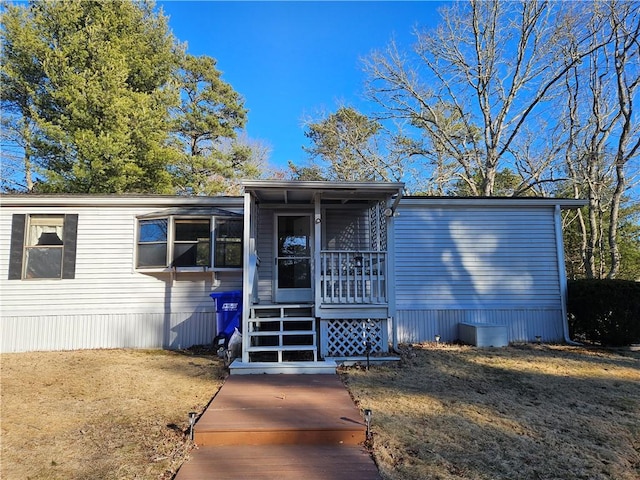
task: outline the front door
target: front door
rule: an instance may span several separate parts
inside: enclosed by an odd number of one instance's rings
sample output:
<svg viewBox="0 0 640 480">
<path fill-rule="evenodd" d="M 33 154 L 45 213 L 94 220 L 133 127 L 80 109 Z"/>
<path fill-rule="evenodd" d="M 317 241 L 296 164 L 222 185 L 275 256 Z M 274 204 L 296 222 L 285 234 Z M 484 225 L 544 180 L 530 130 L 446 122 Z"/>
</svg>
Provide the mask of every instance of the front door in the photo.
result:
<svg viewBox="0 0 640 480">
<path fill-rule="evenodd" d="M 304 303 L 313 301 L 312 263 L 313 254 L 312 227 L 312 215 L 304 213 L 285 214 L 278 213 L 275 217 L 275 250 L 276 254 L 275 263 L 275 302 L 280 303 Z"/>
</svg>

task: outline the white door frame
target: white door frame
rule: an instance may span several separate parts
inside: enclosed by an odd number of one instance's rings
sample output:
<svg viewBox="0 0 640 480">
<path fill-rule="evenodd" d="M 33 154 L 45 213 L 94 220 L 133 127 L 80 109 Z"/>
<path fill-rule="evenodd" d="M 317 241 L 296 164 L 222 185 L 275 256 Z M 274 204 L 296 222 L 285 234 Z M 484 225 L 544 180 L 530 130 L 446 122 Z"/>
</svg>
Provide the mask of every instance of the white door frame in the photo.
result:
<svg viewBox="0 0 640 480">
<path fill-rule="evenodd" d="M 274 246 L 273 250 L 274 254 L 273 293 L 275 303 L 311 303 L 314 298 L 314 246 L 313 211 L 287 211 L 285 212 L 274 212 L 274 227 L 273 242 Z M 308 233 L 309 231 L 308 246 L 309 250 L 308 256 L 300 257 L 279 257 L 278 232 L 278 225 L 281 217 L 308 217 Z M 278 288 L 279 276 L 279 260 L 283 260 L 287 258 L 296 258 L 307 259 L 309 263 L 309 278 L 310 284 L 309 288 Z"/>
</svg>

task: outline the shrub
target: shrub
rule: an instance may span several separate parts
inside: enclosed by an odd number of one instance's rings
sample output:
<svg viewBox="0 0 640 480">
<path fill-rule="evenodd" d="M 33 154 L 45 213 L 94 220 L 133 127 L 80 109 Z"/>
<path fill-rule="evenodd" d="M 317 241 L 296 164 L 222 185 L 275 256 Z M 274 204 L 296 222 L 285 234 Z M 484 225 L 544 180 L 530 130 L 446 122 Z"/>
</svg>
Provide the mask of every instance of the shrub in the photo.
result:
<svg viewBox="0 0 640 480">
<path fill-rule="evenodd" d="M 588 341 L 610 346 L 620 346 L 640 342 L 640 283 L 626 280 L 593 280 L 569 280 L 568 285 L 568 300 L 567 305 L 569 326 L 572 337 L 583 338 Z"/>
</svg>

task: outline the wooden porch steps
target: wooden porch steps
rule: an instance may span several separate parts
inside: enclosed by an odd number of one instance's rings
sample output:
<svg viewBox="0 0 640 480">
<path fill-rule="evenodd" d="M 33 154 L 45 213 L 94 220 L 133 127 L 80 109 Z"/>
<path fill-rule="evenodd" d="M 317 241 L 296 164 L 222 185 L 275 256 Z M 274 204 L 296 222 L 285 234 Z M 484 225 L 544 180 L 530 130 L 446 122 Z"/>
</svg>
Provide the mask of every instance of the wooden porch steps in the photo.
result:
<svg viewBox="0 0 640 480">
<path fill-rule="evenodd" d="M 305 360 L 316 363 L 318 359 L 316 320 L 312 313 L 313 306 L 309 304 L 260 304 L 251 306 L 246 335 L 248 339 L 248 345 L 244 349 L 248 353 L 249 363 L 274 363 L 279 364 Z"/>
<path fill-rule="evenodd" d="M 250 446 L 202 447 L 196 451 L 192 459 L 182 466 L 174 480 L 202 480 L 206 479 L 229 480 L 374 480 L 380 479 L 377 469 L 368 453 L 358 446 L 296 445 L 271 445 L 267 446 Z"/>
<path fill-rule="evenodd" d="M 234 479 L 283 480 L 380 480 L 380 476 L 372 459 L 362 446 L 366 436 L 366 428 L 361 414 L 337 375 L 241 375 L 228 377 L 223 386 L 196 424 L 194 439 L 198 447 L 192 453 L 192 457 L 180 469 L 174 480 Z"/>
<path fill-rule="evenodd" d="M 251 362 L 245 363 L 237 359 L 229 366 L 231 375 L 277 374 L 336 374 L 337 363 L 333 360 L 329 360 L 313 362 Z"/>
<path fill-rule="evenodd" d="M 194 441 L 199 445 L 321 444 L 347 444 L 356 445 L 365 441 L 366 428 L 360 414 L 337 375 L 293 375 L 238 375 L 229 377 L 212 403 L 195 425 Z"/>
</svg>

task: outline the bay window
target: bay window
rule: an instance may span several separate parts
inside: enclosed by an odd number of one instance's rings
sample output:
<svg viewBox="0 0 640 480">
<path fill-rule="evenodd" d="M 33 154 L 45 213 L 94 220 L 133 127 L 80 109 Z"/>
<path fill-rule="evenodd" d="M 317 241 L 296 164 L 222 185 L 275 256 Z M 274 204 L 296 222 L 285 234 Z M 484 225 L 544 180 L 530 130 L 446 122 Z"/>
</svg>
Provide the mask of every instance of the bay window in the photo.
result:
<svg viewBox="0 0 640 480">
<path fill-rule="evenodd" d="M 179 268 L 214 269 L 234 269 L 242 267 L 242 238 L 243 220 L 214 217 L 169 216 L 160 218 L 138 219 L 137 261 L 136 266 L 141 269 L 149 269 L 173 267 Z"/>
</svg>

